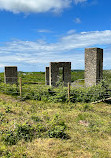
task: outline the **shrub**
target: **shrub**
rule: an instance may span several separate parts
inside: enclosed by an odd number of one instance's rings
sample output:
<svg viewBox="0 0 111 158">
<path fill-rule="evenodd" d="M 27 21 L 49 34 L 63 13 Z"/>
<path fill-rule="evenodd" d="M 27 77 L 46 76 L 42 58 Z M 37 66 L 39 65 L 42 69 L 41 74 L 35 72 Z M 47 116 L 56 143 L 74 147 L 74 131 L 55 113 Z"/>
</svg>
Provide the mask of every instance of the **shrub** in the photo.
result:
<svg viewBox="0 0 111 158">
<path fill-rule="evenodd" d="M 67 87 L 65 87 L 61 84 L 59 84 L 59 86 L 55 88 L 56 87 L 51 87 L 50 90 L 48 86 L 36 85 L 24 85 L 22 88 L 22 100 L 31 99 L 42 101 L 59 102 L 66 102 L 68 100 Z M 106 98 L 110 96 L 111 96 L 111 92 L 106 91 L 111 87 L 104 81 L 101 81 L 98 85 L 86 88 L 87 87 L 82 87 L 76 88 L 78 87 L 72 88 L 71 87 L 70 100 L 72 102 L 86 102 L 86 103 L 95 101 Z M 1 83 L 0 84 L 0 91 L 7 94 L 15 95 L 19 94 L 18 91 L 18 87 L 16 85 L 12 85 Z"/>
<path fill-rule="evenodd" d="M 57 113 L 49 122 L 48 127 L 49 125 L 48 130 L 48 135 L 50 138 L 54 138 L 52 137 L 56 138 L 60 138 L 64 139 L 68 137 L 67 136 L 65 132 L 66 126 L 64 122 Z"/>
<path fill-rule="evenodd" d="M 19 139 L 14 131 L 8 131 L 7 133 L 3 134 L 3 137 L 2 138 L 4 142 L 8 145 L 14 145 L 18 142 L 18 138 Z"/>
<path fill-rule="evenodd" d="M 17 125 L 16 129 L 12 130 L 14 131 L 10 130 L 12 131 L 7 131 L 7 132 L 3 134 L 2 138 L 4 142 L 8 145 L 15 145 L 20 139 L 24 139 L 26 141 L 31 141 L 34 136 L 35 130 L 33 127 L 27 124 L 22 124 L 24 125 Z"/>
<path fill-rule="evenodd" d="M 33 127 L 28 124 L 25 124 L 21 125 L 17 125 L 16 134 L 18 138 L 19 136 L 19 139 L 24 139 L 26 141 L 30 140 L 31 141 L 34 136 L 35 130 Z"/>
<path fill-rule="evenodd" d="M 13 130 L 7 131 L 2 133 L 2 140 L 8 145 L 15 145 L 19 140 L 24 139 L 26 141 L 32 141 L 32 139 L 42 137 L 59 138 L 66 139 L 64 138 L 68 138 L 68 136 L 65 132 L 66 126 L 64 122 L 58 114 L 57 114 L 53 116 L 54 117 L 50 119 L 49 117 L 48 121 L 46 117 L 46 120 L 42 121 L 41 119 L 37 117 L 32 117 L 33 120 L 37 122 L 37 123 L 36 125 L 31 125 L 27 123 L 21 124 L 16 125 L 16 128 Z M 42 122 L 39 122 L 37 121 L 41 121 Z"/>
<path fill-rule="evenodd" d="M 67 101 L 67 87 L 60 86 L 57 88 L 53 88 L 52 91 L 54 91 L 54 95 L 50 95 L 48 99 L 48 101 L 55 102 L 63 102 Z"/>
<path fill-rule="evenodd" d="M 3 83 L 0 83 L 0 92 L 2 92 L 6 94 L 14 95 L 18 95 L 19 90 L 18 89 L 17 85 L 13 84 L 12 85 Z"/>
<path fill-rule="evenodd" d="M 87 102 L 85 103 L 96 101 L 101 99 L 105 99 L 105 98 L 110 96 L 110 95 L 107 91 L 108 87 L 107 83 L 105 81 L 101 81 L 98 85 L 86 88 L 82 87 L 78 88 L 72 88 L 71 91 L 71 102 Z"/>
<path fill-rule="evenodd" d="M 64 132 L 65 129 L 64 126 L 59 126 L 61 125 L 57 126 L 56 126 L 48 130 L 48 136 L 51 138 L 62 138 L 62 139 L 66 138 L 66 134 Z"/>
</svg>

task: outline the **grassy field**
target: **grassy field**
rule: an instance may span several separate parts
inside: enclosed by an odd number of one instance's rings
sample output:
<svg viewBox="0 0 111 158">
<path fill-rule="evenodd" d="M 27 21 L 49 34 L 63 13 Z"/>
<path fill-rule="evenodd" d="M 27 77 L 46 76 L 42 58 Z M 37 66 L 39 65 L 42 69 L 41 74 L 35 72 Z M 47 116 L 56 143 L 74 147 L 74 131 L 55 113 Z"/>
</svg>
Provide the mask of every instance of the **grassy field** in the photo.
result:
<svg viewBox="0 0 111 158">
<path fill-rule="evenodd" d="M 45 72 L 18 72 L 18 77 L 21 77 L 24 83 L 25 82 L 27 81 L 28 82 L 43 82 L 44 84 L 45 80 Z M 84 70 L 73 70 L 71 73 L 71 80 L 72 82 L 78 79 L 83 79 L 84 77 Z M 4 77 L 4 73 L 0 73 L 0 81 L 2 81 L 3 83 Z"/>
<path fill-rule="evenodd" d="M 60 87 L 56 88 L 48 86 L 45 86 L 45 73 L 43 72 L 19 72 L 17 76 L 22 78 L 22 99 L 26 100 L 27 99 L 37 100 L 41 101 L 60 102 L 67 102 L 68 98 L 68 89 L 62 86 L 61 81 L 60 83 Z M 110 90 L 111 90 L 111 82 L 110 78 L 111 76 L 111 72 L 110 70 L 106 71 L 105 69 L 103 77 L 104 75 L 105 82 L 101 82 L 99 85 L 89 88 L 84 87 L 84 71 L 82 70 L 72 70 L 71 75 L 72 86 L 71 87 L 71 94 L 70 96 L 71 102 L 91 102 L 106 98 L 111 96 L 111 91 L 107 91 Z M 19 97 L 20 95 L 20 91 L 19 86 L 13 85 L 4 84 L 3 81 L 3 73 L 0 73 L 1 82 L 0 85 L 0 92 L 2 92 L 6 94 L 14 95 Z M 37 83 L 39 84 L 34 84 Z"/>
<path fill-rule="evenodd" d="M 95 105 L 83 103 L 51 103 L 40 101 L 29 100 L 25 101 L 21 101 L 16 99 L 11 96 L 3 94 L 0 94 L 0 157 L 3 158 L 50 158 L 48 157 L 55 158 L 111 158 L 111 108 L 110 104 L 104 103 L 95 104 Z M 14 138 L 14 131 L 16 135 L 17 134 Z"/>
<path fill-rule="evenodd" d="M 45 77 L 45 72 L 37 72 L 31 73 L 19 72 L 19 76 L 22 77 L 23 85 L 23 95 L 21 99 L 19 96 L 19 88 L 15 85 L 10 86 L 3 83 L 3 73 L 0 73 L 1 80 L 0 87 L 0 157 L 3 158 L 111 158 L 111 103 L 105 103 L 91 104 L 90 102 L 104 98 L 104 95 L 111 96 L 111 92 L 107 92 L 108 87 L 107 83 L 110 84 L 110 80 L 111 74 L 110 70 L 108 71 L 104 71 L 104 77 L 107 82 L 102 82 L 96 86 L 91 88 L 71 88 L 71 95 L 70 102 L 67 101 L 67 87 L 51 88 L 47 86 L 41 85 L 23 84 L 26 82 L 40 82 L 44 83 Z M 74 81 L 84 78 L 84 71 L 73 71 L 71 80 Z"/>
<path fill-rule="evenodd" d="M 23 82 L 41 82 L 45 83 L 45 72 L 20 72 L 22 71 L 18 72 L 18 77 L 21 77 Z M 71 82 L 73 82 L 79 79 L 84 79 L 84 70 L 72 70 L 71 75 Z M 111 70 L 104 70 L 103 73 L 103 77 L 104 79 L 108 79 L 109 78 L 110 80 L 111 76 Z M 4 73 L 0 73 L 0 81 L 3 82 L 4 80 Z"/>
</svg>

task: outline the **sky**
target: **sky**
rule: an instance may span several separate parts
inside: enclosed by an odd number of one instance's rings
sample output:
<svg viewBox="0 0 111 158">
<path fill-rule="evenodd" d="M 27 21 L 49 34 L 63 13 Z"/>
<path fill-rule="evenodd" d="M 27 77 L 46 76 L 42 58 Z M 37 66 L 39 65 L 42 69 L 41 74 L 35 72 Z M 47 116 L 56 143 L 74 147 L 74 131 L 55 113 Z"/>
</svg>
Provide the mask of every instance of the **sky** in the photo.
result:
<svg viewBox="0 0 111 158">
<path fill-rule="evenodd" d="M 55 62 L 64 61 L 72 63 L 71 68 L 74 69 L 84 69 L 84 58 L 85 48 L 98 47 L 104 49 L 104 69 L 111 69 L 111 0 L 48 0 L 0 0 L 0 71 L 4 71 L 4 66 L 18 66 L 18 70 L 21 71 L 30 72 L 45 71 L 45 67 L 49 66 L 49 62 Z"/>
</svg>

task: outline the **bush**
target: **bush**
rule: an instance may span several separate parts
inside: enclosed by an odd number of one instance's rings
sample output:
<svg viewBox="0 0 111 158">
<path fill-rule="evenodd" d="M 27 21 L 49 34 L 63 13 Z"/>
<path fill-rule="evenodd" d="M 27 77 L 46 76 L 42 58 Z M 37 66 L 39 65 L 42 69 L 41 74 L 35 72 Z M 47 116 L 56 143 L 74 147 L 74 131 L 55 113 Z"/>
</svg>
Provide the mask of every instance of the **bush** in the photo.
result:
<svg viewBox="0 0 111 158">
<path fill-rule="evenodd" d="M 62 86 L 64 85 L 59 85 L 59 86 L 55 88 L 56 87 L 51 87 L 50 90 L 48 86 L 32 85 L 24 85 L 22 88 L 22 100 L 28 99 L 32 99 L 40 101 L 43 100 L 41 101 L 58 102 L 66 102 L 68 100 L 67 87 Z M 72 102 L 84 102 L 88 103 L 89 102 L 93 102 L 98 100 L 107 98 L 107 97 L 111 96 L 111 92 L 106 91 L 110 88 L 105 81 L 101 81 L 98 85 L 86 88 L 87 87 L 83 87 L 77 88 L 78 87 L 72 88 L 71 87 L 70 100 Z M 10 85 L 1 83 L 0 86 L 0 91 L 2 91 L 7 94 L 10 94 L 15 95 L 20 94 L 16 91 L 18 91 L 18 89 L 16 85 Z"/>
<path fill-rule="evenodd" d="M 15 145 L 18 141 L 19 137 L 18 139 L 16 132 L 15 134 L 15 131 L 8 131 L 7 133 L 3 134 L 3 137 L 2 138 L 4 142 L 8 145 Z"/>
<path fill-rule="evenodd" d="M 48 130 L 48 136 L 51 138 L 60 138 L 65 139 L 67 136 L 65 132 L 66 126 L 64 122 L 57 113 L 49 122 L 48 127 L 49 125 Z"/>
<path fill-rule="evenodd" d="M 54 127 L 49 130 L 48 131 L 48 136 L 51 138 L 62 138 L 62 139 L 66 138 L 66 134 L 64 132 L 65 129 L 64 126 L 56 126 Z"/>
<path fill-rule="evenodd" d="M 3 83 L 0 83 L 0 92 L 2 92 L 6 94 L 14 95 L 18 95 L 19 91 L 17 85 L 13 84 L 12 85 Z"/>
<path fill-rule="evenodd" d="M 26 141 L 30 140 L 31 142 L 33 137 L 34 137 L 35 129 L 31 126 L 28 124 L 24 124 L 22 125 L 18 125 L 16 130 L 16 134 L 18 138 L 19 136 L 19 139 L 24 139 Z"/>
<path fill-rule="evenodd" d="M 33 115 L 32 119 L 38 123 L 35 125 L 31 125 L 27 123 L 21 124 L 16 125 L 16 128 L 12 130 L 8 131 L 2 133 L 2 140 L 6 143 L 4 144 L 11 145 L 15 145 L 19 140 L 24 139 L 26 141 L 32 141 L 32 139 L 41 137 L 60 138 L 65 139 L 63 138 L 68 138 L 67 134 L 65 134 L 65 132 L 66 126 L 64 122 L 60 117 L 57 113 L 51 120 L 50 117 L 47 121 L 47 117 L 44 121 L 37 117 L 34 117 Z M 42 122 L 39 122 L 40 121 Z"/>
<path fill-rule="evenodd" d="M 105 99 L 105 98 L 110 96 L 110 95 L 107 90 L 108 88 L 108 86 L 106 82 L 102 81 L 98 84 L 98 85 L 86 88 L 81 88 L 81 87 L 77 89 L 78 88 L 75 88 L 71 89 L 71 102 L 84 102 L 88 103 L 89 102 L 93 102 L 101 99 Z"/>
</svg>

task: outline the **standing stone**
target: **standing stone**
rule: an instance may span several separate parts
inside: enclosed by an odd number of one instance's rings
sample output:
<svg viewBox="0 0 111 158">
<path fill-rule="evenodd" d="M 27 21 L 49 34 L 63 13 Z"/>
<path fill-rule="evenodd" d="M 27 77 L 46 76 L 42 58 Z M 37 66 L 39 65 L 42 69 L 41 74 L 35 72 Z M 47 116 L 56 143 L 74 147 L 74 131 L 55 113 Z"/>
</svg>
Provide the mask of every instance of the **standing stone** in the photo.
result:
<svg viewBox="0 0 111 158">
<path fill-rule="evenodd" d="M 49 85 L 49 67 L 46 67 L 45 76 L 45 85 Z"/>
<path fill-rule="evenodd" d="M 103 49 L 97 48 L 86 48 L 85 51 L 85 83 L 87 87 L 90 86 L 96 85 L 103 77 Z"/>
<path fill-rule="evenodd" d="M 15 66 L 5 66 L 4 80 L 5 83 L 8 84 L 17 84 L 18 77 L 17 76 L 17 67 Z"/>
<path fill-rule="evenodd" d="M 58 80 L 59 72 L 59 68 L 62 68 L 63 70 L 63 78 L 64 86 L 67 86 L 69 81 L 70 83 L 71 81 L 71 62 L 50 62 L 49 73 L 49 85 L 52 86 L 56 86 L 56 84 Z"/>
</svg>

